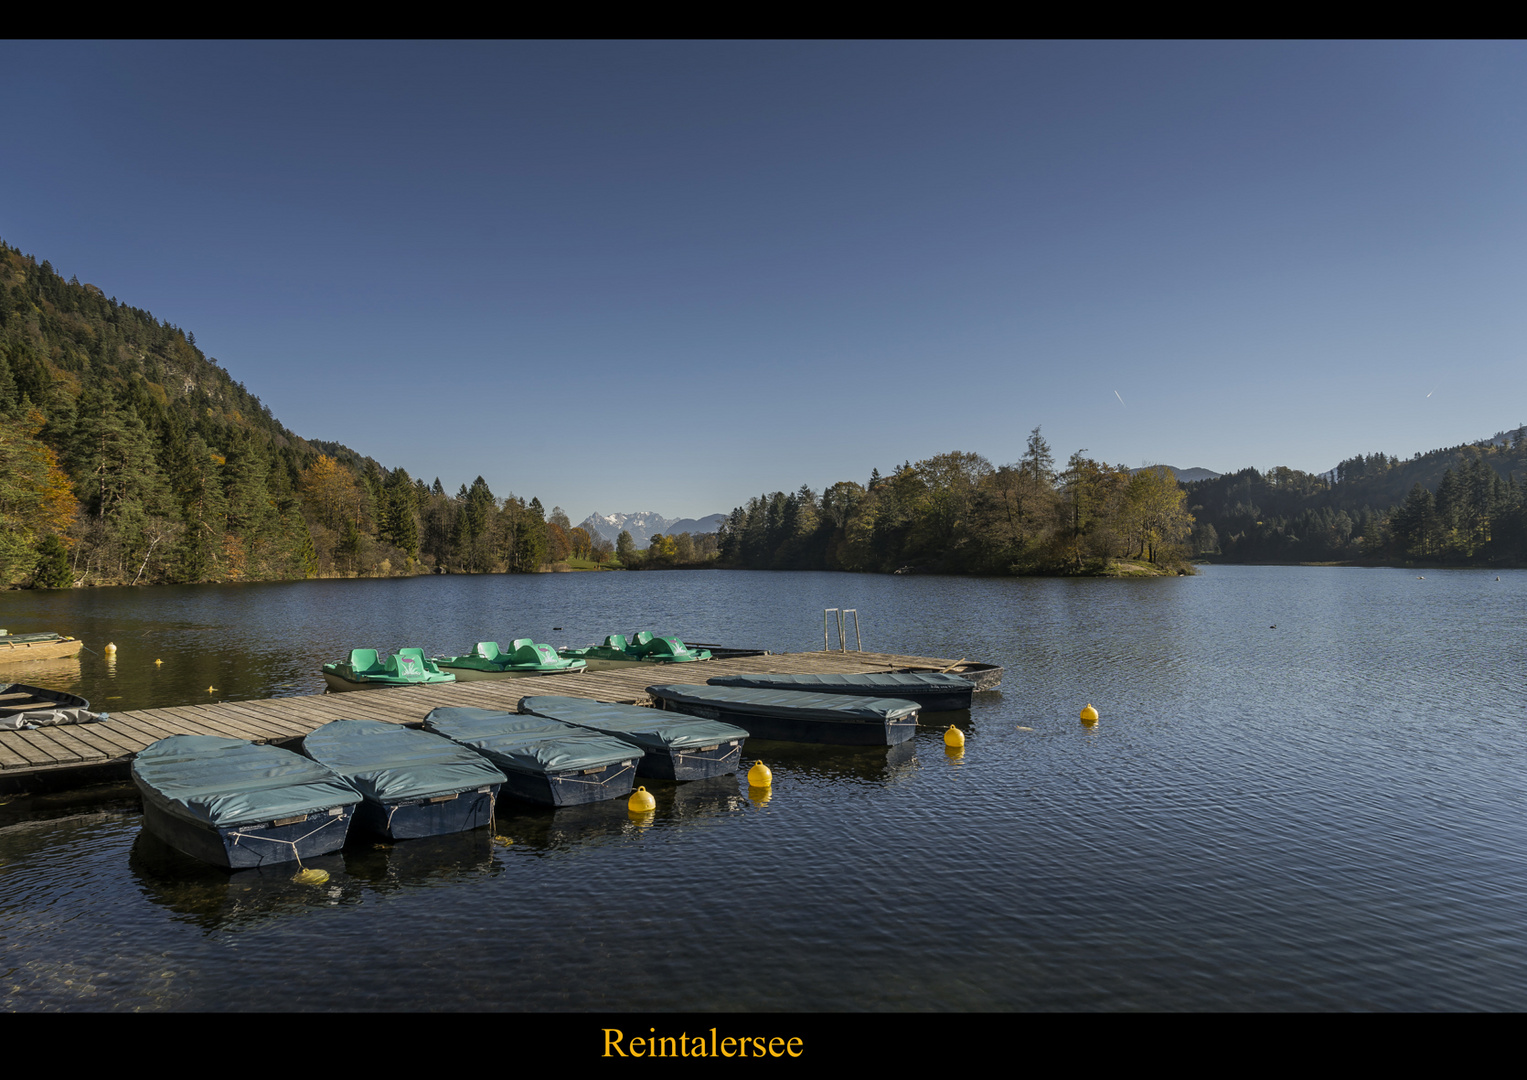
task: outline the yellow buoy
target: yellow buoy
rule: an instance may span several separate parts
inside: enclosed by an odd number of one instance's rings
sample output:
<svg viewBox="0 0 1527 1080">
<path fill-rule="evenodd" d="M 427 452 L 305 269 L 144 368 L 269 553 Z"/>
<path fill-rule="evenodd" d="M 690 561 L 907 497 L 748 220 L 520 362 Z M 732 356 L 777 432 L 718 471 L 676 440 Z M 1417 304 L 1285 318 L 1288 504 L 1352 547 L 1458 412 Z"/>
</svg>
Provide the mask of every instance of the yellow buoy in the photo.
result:
<svg viewBox="0 0 1527 1080">
<path fill-rule="evenodd" d="M 163 663 L 162 659 L 156 659 L 154 662 L 156 666 L 162 665 Z"/>
<path fill-rule="evenodd" d="M 115 643 L 108 642 L 104 647 L 103 652 L 109 654 L 114 654 L 117 650 Z"/>
<path fill-rule="evenodd" d="M 946 746 L 952 748 L 963 747 L 965 743 L 965 738 L 962 732 L 954 725 L 950 725 L 943 736 L 943 740 Z"/>
<path fill-rule="evenodd" d="M 633 813 L 646 813 L 655 810 L 655 798 L 643 787 L 638 787 L 631 796 L 628 803 L 628 810 Z"/>
<path fill-rule="evenodd" d="M 1089 703 L 1081 710 L 1080 717 L 1083 721 L 1090 722 L 1096 722 L 1099 718 L 1099 712 Z"/>
<path fill-rule="evenodd" d="M 209 685 L 208 689 L 208 693 L 216 692 L 216 688 Z"/>
<path fill-rule="evenodd" d="M 749 786 L 759 788 L 769 788 L 772 783 L 772 774 L 770 769 L 760 761 L 752 766 L 747 775 Z"/>
<path fill-rule="evenodd" d="M 329 880 L 328 872 L 320 869 L 312 868 L 304 868 L 291 878 L 294 883 L 313 885 L 323 884 Z"/>
</svg>

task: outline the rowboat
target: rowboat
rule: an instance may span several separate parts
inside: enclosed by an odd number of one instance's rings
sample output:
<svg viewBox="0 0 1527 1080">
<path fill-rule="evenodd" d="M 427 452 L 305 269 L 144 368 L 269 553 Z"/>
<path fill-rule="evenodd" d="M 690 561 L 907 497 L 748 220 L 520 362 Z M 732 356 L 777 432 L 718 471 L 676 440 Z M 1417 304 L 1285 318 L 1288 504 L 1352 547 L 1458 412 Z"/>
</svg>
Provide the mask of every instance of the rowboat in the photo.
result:
<svg viewBox="0 0 1527 1080">
<path fill-rule="evenodd" d="M 376 649 L 352 649 L 347 660 L 323 665 L 323 672 L 327 686 L 331 691 L 340 692 L 396 686 L 425 685 L 455 682 L 455 676 L 441 672 L 433 662 L 425 659 L 419 648 L 399 648 L 382 663 Z"/>
<path fill-rule="evenodd" d="M 552 719 L 469 707 L 446 707 L 433 709 L 424 719 L 424 729 L 443 736 L 484 756 L 507 777 L 502 792 L 512 797 L 553 806 L 564 806 L 629 796 L 631 792 L 638 755 L 630 743 Z"/>
<path fill-rule="evenodd" d="M 156 741 L 135 756 L 130 771 L 143 800 L 145 827 L 171 846 L 202 861 L 227 868 L 244 868 L 314 858 L 342 848 L 356 807 L 363 797 L 328 768 L 299 754 L 276 747 L 214 736 L 177 735 Z"/>
<path fill-rule="evenodd" d="M 895 745 L 914 737 L 920 707 L 912 701 L 890 698 L 862 697 L 792 690 L 702 685 L 649 685 L 648 692 L 666 709 L 743 726 L 757 739 L 847 745 Z"/>
<path fill-rule="evenodd" d="M 659 779 L 689 781 L 736 772 L 749 731 L 720 721 L 678 716 L 651 708 L 607 703 L 566 696 L 532 696 L 521 699 L 520 712 L 545 717 L 612 736 L 643 751 L 637 765 L 637 775 Z"/>
<path fill-rule="evenodd" d="M 470 654 L 454 657 L 436 657 L 433 661 L 441 671 L 452 674 L 461 682 L 580 672 L 587 666 L 582 659 L 561 657 L 551 646 L 537 643 L 529 638 L 512 641 L 510 652 L 501 652 L 496 641 L 478 642 Z"/>
<path fill-rule="evenodd" d="M 0 630 L 0 664 L 5 664 L 77 656 L 84 644 L 78 639 L 53 633 L 10 634 Z"/>
<path fill-rule="evenodd" d="M 89 723 L 105 718 L 106 714 L 91 712 L 89 700 L 77 695 L 19 683 L 0 683 L 0 729 L 27 729 L 47 726 Z"/>
<path fill-rule="evenodd" d="M 761 689 L 806 691 L 818 693 L 867 697 L 893 698 L 915 702 L 922 710 L 937 711 L 969 710 L 976 687 L 972 682 L 957 675 L 934 673 L 846 673 L 842 674 L 747 674 L 716 677 L 708 680 L 709 685 Z"/>
</svg>

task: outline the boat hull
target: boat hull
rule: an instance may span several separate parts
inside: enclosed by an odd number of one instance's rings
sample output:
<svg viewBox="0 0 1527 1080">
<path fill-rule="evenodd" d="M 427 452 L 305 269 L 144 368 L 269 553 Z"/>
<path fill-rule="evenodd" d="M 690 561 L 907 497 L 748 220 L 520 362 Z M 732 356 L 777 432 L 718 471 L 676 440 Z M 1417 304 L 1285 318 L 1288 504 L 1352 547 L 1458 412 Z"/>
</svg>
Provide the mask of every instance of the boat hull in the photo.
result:
<svg viewBox="0 0 1527 1080">
<path fill-rule="evenodd" d="M 723 743 L 709 749 L 669 749 L 665 751 L 648 750 L 637 763 L 637 774 L 645 778 L 680 781 L 700 780 L 738 772 L 742 749 L 741 740 L 734 745 Z"/>
<path fill-rule="evenodd" d="M 329 692 L 343 692 L 384 689 L 407 686 L 449 685 L 451 680 L 436 680 L 411 682 L 387 682 L 374 680 L 354 681 L 329 671 L 322 672 Z"/>
<path fill-rule="evenodd" d="M 73 657 L 79 654 L 83 646 L 83 641 L 75 639 L 63 639 L 59 640 L 35 642 L 0 642 L 0 665 Z"/>
<path fill-rule="evenodd" d="M 384 802 L 367 797 L 356 809 L 354 828 L 390 840 L 408 840 L 474 830 L 491 824 L 495 802 L 501 785 L 494 785 L 486 790 L 470 790 L 436 798 Z"/>
<path fill-rule="evenodd" d="M 436 663 L 442 672 L 454 675 L 458 682 L 484 681 L 567 674 L 586 669 L 581 668 L 575 669 L 568 668 L 542 671 L 536 670 L 521 670 L 489 671 L 471 668 L 444 665 Z"/>
<path fill-rule="evenodd" d="M 353 818 L 353 806 L 306 814 L 300 820 L 278 825 L 255 825 L 220 827 L 189 822 L 160 808 L 149 791 L 144 791 L 144 825 L 154 836 L 185 854 L 207 863 L 230 869 L 244 869 L 299 861 L 333 853 L 343 847 Z"/>
<path fill-rule="evenodd" d="M 634 783 L 637 765 L 621 763 L 594 770 L 569 770 L 561 772 L 529 773 L 507 768 L 503 770 L 508 779 L 502 790 L 504 794 L 520 800 L 558 807 L 591 803 L 630 796 Z"/>
<path fill-rule="evenodd" d="M 876 722 L 823 720 L 778 714 L 762 714 L 731 709 L 714 704 L 699 705 L 663 699 L 663 709 L 721 721 L 745 728 L 753 739 L 838 745 L 874 746 L 893 746 L 910 740 L 917 732 L 917 712 Z"/>
</svg>

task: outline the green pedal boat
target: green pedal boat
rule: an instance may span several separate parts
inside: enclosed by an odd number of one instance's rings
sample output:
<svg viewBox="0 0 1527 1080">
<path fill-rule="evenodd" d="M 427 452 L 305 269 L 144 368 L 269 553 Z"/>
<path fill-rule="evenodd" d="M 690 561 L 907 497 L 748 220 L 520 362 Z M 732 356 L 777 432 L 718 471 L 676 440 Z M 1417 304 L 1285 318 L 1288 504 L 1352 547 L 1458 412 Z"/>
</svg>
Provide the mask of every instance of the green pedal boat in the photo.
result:
<svg viewBox="0 0 1527 1080">
<path fill-rule="evenodd" d="M 591 671 L 645 665 L 685 663 L 711 660 L 711 651 L 691 649 L 676 637 L 656 637 L 649 632 L 640 632 L 633 635 L 630 641 L 623 635 L 608 635 L 603 644 L 598 646 L 591 645 L 584 648 L 558 650 L 560 657 L 584 660 Z"/>
<path fill-rule="evenodd" d="M 529 638 L 512 641 L 510 652 L 501 652 L 496 642 L 479 642 L 470 654 L 454 657 L 437 657 L 434 662 L 441 670 L 451 672 L 460 682 L 580 672 L 588 666 L 582 659 L 562 657 L 549 645 L 535 643 Z"/>
<path fill-rule="evenodd" d="M 323 665 L 323 675 L 330 691 L 338 692 L 388 687 L 450 683 L 456 681 L 454 675 L 441 672 L 437 664 L 424 658 L 421 648 L 402 648 L 397 650 L 384 662 L 380 661 L 376 649 L 351 649 L 348 661 Z"/>
</svg>

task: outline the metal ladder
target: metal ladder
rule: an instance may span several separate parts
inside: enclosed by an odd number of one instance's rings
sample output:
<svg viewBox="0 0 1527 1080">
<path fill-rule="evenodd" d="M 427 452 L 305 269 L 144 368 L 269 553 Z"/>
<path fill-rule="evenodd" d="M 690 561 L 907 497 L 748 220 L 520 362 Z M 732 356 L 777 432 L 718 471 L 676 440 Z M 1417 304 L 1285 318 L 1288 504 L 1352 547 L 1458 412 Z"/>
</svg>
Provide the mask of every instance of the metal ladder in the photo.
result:
<svg viewBox="0 0 1527 1080">
<path fill-rule="evenodd" d="M 854 617 L 856 647 L 857 651 L 863 651 L 857 609 L 826 608 L 824 612 L 824 651 L 830 651 L 829 636 L 830 617 L 835 613 L 840 642 L 840 652 L 846 652 L 846 616 L 851 613 Z"/>
</svg>

